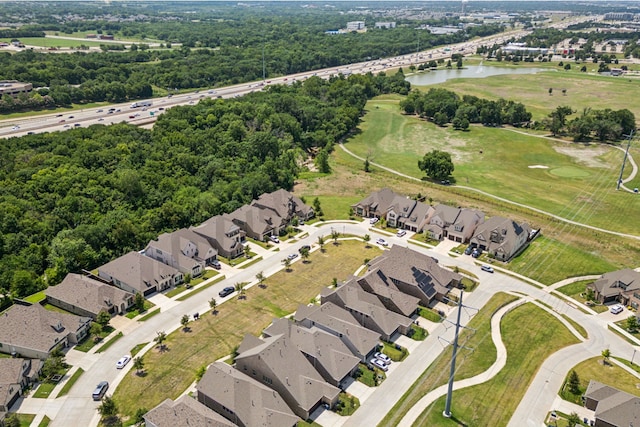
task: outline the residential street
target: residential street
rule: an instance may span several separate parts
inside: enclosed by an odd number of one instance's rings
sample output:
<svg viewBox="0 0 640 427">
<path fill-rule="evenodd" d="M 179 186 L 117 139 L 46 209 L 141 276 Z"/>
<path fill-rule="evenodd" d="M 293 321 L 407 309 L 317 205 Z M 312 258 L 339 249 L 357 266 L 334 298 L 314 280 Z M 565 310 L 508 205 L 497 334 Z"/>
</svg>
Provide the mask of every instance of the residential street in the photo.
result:
<svg viewBox="0 0 640 427">
<path fill-rule="evenodd" d="M 50 425 L 66 427 L 74 425 L 97 426 L 99 419 L 96 409 L 100 403 L 91 400 L 91 393 L 99 381 L 106 380 L 110 383 L 109 395 L 132 367 L 131 363 L 123 370 L 116 370 L 115 362 L 139 343 L 152 342 L 157 330 L 169 333 L 180 327 L 180 318 L 185 314 L 202 313 L 209 310 L 208 300 L 216 296 L 222 288 L 240 282 L 255 284 L 255 275 L 262 271 L 267 277 L 282 268 L 281 259 L 296 251 L 304 244 L 314 245 L 320 235 L 329 236 L 333 228 L 342 233 L 357 235 L 370 234 L 372 241 L 381 236 L 391 244 L 407 245 L 407 236 L 400 238 L 376 232 L 365 222 L 328 222 L 316 227 L 305 225 L 302 230 L 310 235 L 293 243 L 280 242 L 278 252 L 266 250 L 253 244 L 251 249 L 264 259 L 244 269 L 222 267 L 226 278 L 200 293 L 198 297 L 179 302 L 160 294 L 152 299 L 161 306 L 161 313 L 143 322 L 122 322 L 124 335 L 103 353 L 82 353 L 72 350 L 68 359 L 85 370 L 66 397 L 55 399 L 23 399 L 17 411 L 27 413 L 39 413 L 32 425 L 37 426 L 44 413 L 53 420 Z M 509 291 L 525 294 L 548 305 L 557 313 L 565 314 L 585 327 L 589 333 L 589 339 L 583 343 L 568 347 L 554 354 L 544 362 L 508 426 L 541 426 L 547 413 L 552 409 L 556 395 L 568 370 L 580 361 L 598 355 L 607 347 L 616 355 L 630 355 L 633 350 L 632 346 L 608 330 L 604 316 L 588 315 L 550 293 L 550 289 L 540 289 L 514 277 L 499 273 L 492 274 L 481 271 L 470 256 L 449 257 L 440 246 L 435 251 L 412 243 L 411 248 L 439 259 L 445 266 L 459 266 L 476 274 L 482 283 L 475 291 L 464 295 L 464 305 L 480 309 L 496 292 Z M 366 390 L 361 399 L 361 407 L 350 417 L 330 417 L 331 412 L 321 416 L 320 424 L 324 427 L 343 425 L 350 426 L 377 425 L 394 404 L 441 352 L 451 350 L 441 338 L 452 341 L 454 329 L 444 323 L 438 325 L 424 342 L 416 344 L 405 361 L 394 364 L 386 381 L 378 388 Z M 462 324 L 469 323 L 471 310 L 464 310 Z M 449 313 L 448 320 L 455 320 L 457 309 Z M 445 382 L 448 371 L 441 374 Z M 455 399 L 451 409 L 455 415 Z"/>
</svg>

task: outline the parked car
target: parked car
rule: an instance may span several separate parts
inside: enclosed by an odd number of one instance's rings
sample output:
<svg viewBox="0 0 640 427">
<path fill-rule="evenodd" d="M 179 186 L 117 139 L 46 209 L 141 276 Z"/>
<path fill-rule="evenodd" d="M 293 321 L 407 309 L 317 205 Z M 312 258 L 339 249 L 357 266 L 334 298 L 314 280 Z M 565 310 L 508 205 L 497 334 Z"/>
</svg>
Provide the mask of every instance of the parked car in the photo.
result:
<svg viewBox="0 0 640 427">
<path fill-rule="evenodd" d="M 108 389 L 109 385 L 110 384 L 106 381 L 101 381 L 96 387 L 92 394 L 92 397 L 94 401 L 100 401 L 103 397 Z"/>
<path fill-rule="evenodd" d="M 402 236 L 406 235 L 406 230 L 399 230 L 397 233 L 397 237 L 404 237 Z"/>
<path fill-rule="evenodd" d="M 375 243 L 382 246 L 388 246 L 388 244 L 384 239 L 380 238 L 376 239 Z"/>
<path fill-rule="evenodd" d="M 392 361 L 391 360 L 387 355 L 379 352 L 376 352 L 373 357 L 379 360 L 380 360 L 387 365 L 391 364 Z"/>
<path fill-rule="evenodd" d="M 375 367 L 376 367 L 384 371 L 384 372 L 388 371 L 388 368 L 386 364 L 382 361 L 378 359 L 375 358 L 371 360 L 371 364 Z"/>
<path fill-rule="evenodd" d="M 270 238 L 269 239 L 274 243 L 280 243 L 280 241 L 277 236 L 273 235 L 268 237 Z"/>
<path fill-rule="evenodd" d="M 475 248 L 471 254 L 473 258 L 480 258 L 478 257 L 482 254 L 482 250 Z"/>
<path fill-rule="evenodd" d="M 235 291 L 236 290 L 232 287 L 226 287 L 218 293 L 220 297 L 225 297 L 229 295 Z"/>
<path fill-rule="evenodd" d="M 221 263 L 216 259 L 211 262 L 212 267 L 216 269 L 221 269 Z"/>
<path fill-rule="evenodd" d="M 464 254 L 469 255 L 471 255 L 474 249 L 472 246 L 469 246 L 465 249 Z"/>
<path fill-rule="evenodd" d="M 616 304 L 610 307 L 610 312 L 613 314 L 618 314 L 622 312 L 624 308 L 621 304 Z"/>
<path fill-rule="evenodd" d="M 481 268 L 481 270 L 486 271 L 484 272 L 494 273 L 494 269 L 491 267 L 487 265 L 482 265 Z"/>
<path fill-rule="evenodd" d="M 131 359 L 131 357 L 130 355 L 127 355 L 123 356 L 117 361 L 116 366 L 117 369 L 121 369 L 124 368 Z"/>
<path fill-rule="evenodd" d="M 379 218 L 373 217 L 374 218 L 370 218 L 370 224 L 372 224 L 372 225 L 377 223 L 379 220 Z"/>
<path fill-rule="evenodd" d="M 298 254 L 297 253 L 293 253 L 289 255 L 286 257 L 290 260 L 293 260 L 298 257 Z"/>
<path fill-rule="evenodd" d="M 304 251 L 302 250 L 306 250 L 310 251 L 311 250 L 311 246 L 309 245 L 304 245 L 300 247 L 299 252 Z"/>
</svg>

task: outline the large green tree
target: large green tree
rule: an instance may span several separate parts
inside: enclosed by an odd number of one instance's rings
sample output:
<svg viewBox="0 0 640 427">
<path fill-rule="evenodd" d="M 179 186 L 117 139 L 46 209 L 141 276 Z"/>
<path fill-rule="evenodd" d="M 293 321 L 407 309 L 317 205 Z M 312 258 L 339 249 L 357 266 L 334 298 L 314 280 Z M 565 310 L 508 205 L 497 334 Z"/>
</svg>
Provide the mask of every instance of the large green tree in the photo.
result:
<svg viewBox="0 0 640 427">
<path fill-rule="evenodd" d="M 431 152 L 426 153 L 422 159 L 418 161 L 418 167 L 429 177 L 436 180 L 445 180 L 453 173 L 454 167 L 451 156 L 448 152 L 436 150 L 432 150 Z"/>
</svg>

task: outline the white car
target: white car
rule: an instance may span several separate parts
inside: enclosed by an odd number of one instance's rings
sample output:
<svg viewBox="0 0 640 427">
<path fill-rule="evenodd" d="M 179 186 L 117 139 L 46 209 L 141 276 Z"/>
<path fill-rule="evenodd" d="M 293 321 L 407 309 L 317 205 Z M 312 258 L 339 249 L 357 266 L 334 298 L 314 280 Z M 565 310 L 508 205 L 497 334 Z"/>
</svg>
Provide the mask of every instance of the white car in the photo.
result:
<svg viewBox="0 0 640 427">
<path fill-rule="evenodd" d="M 384 239 L 380 238 L 379 238 L 374 242 L 377 244 L 383 246 L 388 246 L 388 244 Z"/>
<path fill-rule="evenodd" d="M 371 364 L 376 367 L 384 371 L 384 372 L 388 371 L 388 368 L 386 364 L 382 361 L 374 358 L 374 359 L 371 360 Z"/>
<path fill-rule="evenodd" d="M 119 369 L 121 369 L 125 367 L 127 363 L 131 360 L 131 356 L 130 355 L 126 355 L 122 357 L 121 357 L 116 364 L 116 368 Z"/>
<path fill-rule="evenodd" d="M 392 364 L 391 363 L 392 361 L 391 360 L 388 356 L 382 353 L 378 352 L 377 351 L 374 355 L 374 358 L 379 360 L 381 361 L 386 365 Z"/>
<path fill-rule="evenodd" d="M 617 304 L 610 307 L 610 312 L 613 314 L 618 314 L 622 312 L 624 308 L 621 304 Z"/>
<path fill-rule="evenodd" d="M 372 224 L 372 225 L 377 223 L 379 219 L 380 218 L 372 217 L 374 218 L 370 218 L 370 224 Z"/>
<path fill-rule="evenodd" d="M 269 236 L 269 239 L 274 243 L 280 243 L 280 241 L 277 236 L 271 235 L 273 236 Z"/>
</svg>

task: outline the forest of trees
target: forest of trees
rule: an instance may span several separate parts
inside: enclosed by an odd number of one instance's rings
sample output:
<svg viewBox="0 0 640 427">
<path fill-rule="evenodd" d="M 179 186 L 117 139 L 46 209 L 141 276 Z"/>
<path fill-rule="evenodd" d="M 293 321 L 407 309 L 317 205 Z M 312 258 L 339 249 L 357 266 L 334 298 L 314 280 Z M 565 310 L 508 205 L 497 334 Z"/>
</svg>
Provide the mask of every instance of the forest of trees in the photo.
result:
<svg viewBox="0 0 640 427">
<path fill-rule="evenodd" d="M 267 90 L 228 100 L 203 100 L 195 106 L 174 107 L 161 116 L 152 130 L 121 124 L 106 127 L 99 125 L 62 132 L 38 134 L 5 140 L 0 147 L 0 293 L 21 297 L 60 281 L 69 272 L 94 268 L 130 250 L 139 250 L 160 233 L 200 223 L 213 215 L 233 210 L 261 194 L 280 188 L 291 189 L 302 162 L 312 152 L 329 152 L 336 141 L 344 137 L 357 126 L 367 99 L 382 93 L 408 93 L 409 85 L 402 74 L 391 76 L 368 74 L 324 80 L 316 77 L 288 86 L 271 86 Z"/>
<path fill-rule="evenodd" d="M 438 88 L 432 88 L 427 92 L 413 91 L 399 103 L 401 108 L 406 114 L 416 114 L 433 122 L 442 127 L 451 122 L 454 128 L 463 130 L 468 128 L 470 123 L 481 123 L 488 126 L 499 126 L 505 124 L 520 126 L 531 120 L 531 113 L 527 111 L 523 104 L 509 100 L 500 99 L 493 101 L 483 99 L 469 95 L 460 96 L 449 90 Z"/>
<path fill-rule="evenodd" d="M 567 118 L 577 112 L 568 106 L 560 106 L 550 113 L 548 118 L 543 121 L 544 128 L 551 131 L 553 135 L 569 135 L 576 141 L 584 141 L 594 139 L 602 142 L 617 141 L 626 135 L 629 135 L 636 127 L 635 115 L 628 109 L 614 110 L 609 109 L 599 110 L 588 108 L 584 108 L 580 113 L 580 115 L 569 120 Z"/>
</svg>

